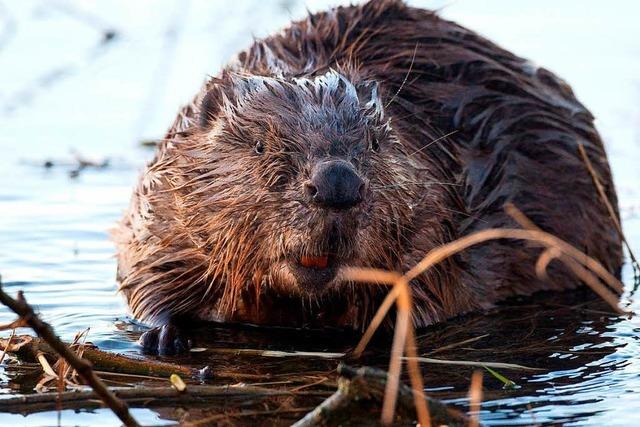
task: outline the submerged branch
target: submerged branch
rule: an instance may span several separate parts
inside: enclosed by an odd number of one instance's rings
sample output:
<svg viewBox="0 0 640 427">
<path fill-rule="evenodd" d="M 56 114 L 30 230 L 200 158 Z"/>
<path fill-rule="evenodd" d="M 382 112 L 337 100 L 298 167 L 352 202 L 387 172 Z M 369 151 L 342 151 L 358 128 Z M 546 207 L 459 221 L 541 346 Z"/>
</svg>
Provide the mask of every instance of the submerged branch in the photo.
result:
<svg viewBox="0 0 640 427">
<path fill-rule="evenodd" d="M 257 374 L 214 371 L 209 367 L 198 369 L 171 363 L 133 358 L 100 350 L 94 346 L 88 344 L 83 346 L 83 358 L 92 363 L 94 370 L 120 374 L 162 378 L 168 378 L 173 374 L 178 374 L 185 378 L 202 379 L 225 379 L 237 381 L 256 380 L 262 380 L 269 378 L 268 374 Z M 0 338 L 0 347 L 7 347 L 7 352 L 14 354 L 24 361 L 31 362 L 36 362 L 39 354 L 43 354 L 53 364 L 58 355 L 47 342 L 40 338 L 27 335 L 14 336 L 10 345 L 7 339 Z"/>
</svg>

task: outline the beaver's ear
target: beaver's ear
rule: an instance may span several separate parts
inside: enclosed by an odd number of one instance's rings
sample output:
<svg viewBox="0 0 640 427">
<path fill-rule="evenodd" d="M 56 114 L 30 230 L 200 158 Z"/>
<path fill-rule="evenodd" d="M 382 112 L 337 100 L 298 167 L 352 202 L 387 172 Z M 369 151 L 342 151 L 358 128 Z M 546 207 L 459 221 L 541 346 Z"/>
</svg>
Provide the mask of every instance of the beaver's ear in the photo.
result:
<svg viewBox="0 0 640 427">
<path fill-rule="evenodd" d="M 240 109 L 243 105 L 249 101 L 254 94 L 267 90 L 274 90 L 273 86 L 277 85 L 275 80 L 267 77 L 235 74 L 233 73 L 223 72 L 222 77 L 213 79 L 207 84 L 207 92 L 201 101 L 199 119 L 200 126 L 205 129 L 210 126 L 212 122 L 224 112 L 227 113 L 235 109 Z"/>
<path fill-rule="evenodd" d="M 382 103 L 379 92 L 378 82 L 373 80 L 365 80 L 357 83 L 355 86 L 361 108 L 372 114 L 382 116 Z"/>
<path fill-rule="evenodd" d="M 199 126 L 204 129 L 208 128 L 218 115 L 223 105 L 223 92 L 221 88 L 221 82 L 215 81 L 208 89 L 200 104 L 199 117 Z"/>
</svg>

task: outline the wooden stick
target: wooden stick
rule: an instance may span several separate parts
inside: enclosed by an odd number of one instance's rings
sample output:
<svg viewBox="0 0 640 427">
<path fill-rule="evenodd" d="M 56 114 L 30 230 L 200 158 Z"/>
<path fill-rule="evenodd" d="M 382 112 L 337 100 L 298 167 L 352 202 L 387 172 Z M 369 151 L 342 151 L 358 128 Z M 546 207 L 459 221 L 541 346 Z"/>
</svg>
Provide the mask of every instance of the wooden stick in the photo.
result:
<svg viewBox="0 0 640 427">
<path fill-rule="evenodd" d="M 338 383 L 338 390 L 326 399 L 312 411 L 292 425 L 292 427 L 308 427 L 328 424 L 325 422 L 339 413 L 346 410 L 353 402 L 356 394 L 350 386 L 350 382 L 347 380 L 340 379 Z"/>
<path fill-rule="evenodd" d="M 39 318 L 35 313 L 33 309 L 26 301 L 21 291 L 18 292 L 17 299 L 15 299 L 6 294 L 2 288 L 2 284 L 0 279 L 0 302 L 9 308 L 19 316 L 26 321 L 28 325 L 77 371 L 84 381 L 86 381 L 100 398 L 127 427 L 135 427 L 140 426 L 130 413 L 127 405 L 115 396 L 96 375 L 92 369 L 91 363 L 84 359 L 78 358 L 76 354 L 58 338 L 50 325 Z"/>
</svg>

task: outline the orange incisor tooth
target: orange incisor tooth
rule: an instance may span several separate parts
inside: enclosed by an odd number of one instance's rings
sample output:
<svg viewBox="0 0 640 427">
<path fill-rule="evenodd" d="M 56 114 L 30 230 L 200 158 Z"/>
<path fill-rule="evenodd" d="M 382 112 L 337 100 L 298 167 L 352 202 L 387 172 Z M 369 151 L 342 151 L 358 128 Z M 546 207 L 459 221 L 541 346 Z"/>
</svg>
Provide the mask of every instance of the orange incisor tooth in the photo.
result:
<svg viewBox="0 0 640 427">
<path fill-rule="evenodd" d="M 316 268 L 326 268 L 328 265 L 328 256 L 324 255 L 325 256 L 301 256 L 300 262 L 304 267 L 311 268 L 315 267 Z"/>
</svg>

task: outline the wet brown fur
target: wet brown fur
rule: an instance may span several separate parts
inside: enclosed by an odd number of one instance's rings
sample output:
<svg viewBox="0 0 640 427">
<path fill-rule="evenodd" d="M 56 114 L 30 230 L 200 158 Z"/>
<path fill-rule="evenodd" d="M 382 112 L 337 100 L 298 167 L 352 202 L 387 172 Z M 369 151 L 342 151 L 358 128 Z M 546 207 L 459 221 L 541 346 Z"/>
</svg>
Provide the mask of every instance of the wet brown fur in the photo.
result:
<svg viewBox="0 0 640 427">
<path fill-rule="evenodd" d="M 620 241 L 577 150 L 579 143 L 585 146 L 614 206 L 617 200 L 603 146 L 590 113 L 575 98 L 568 85 L 552 73 L 506 51 L 474 33 L 439 17 L 431 11 L 409 7 L 396 0 L 375 0 L 360 6 L 342 7 L 310 16 L 280 33 L 254 43 L 217 77 L 209 80 L 191 103 L 182 109 L 135 190 L 130 208 L 114 233 L 118 249 L 120 288 L 137 318 L 158 324 L 179 317 L 297 326 L 365 327 L 386 289 L 336 282 L 325 291 L 309 292 L 299 288 L 282 263 L 290 254 L 331 250 L 346 264 L 405 271 L 434 247 L 482 228 L 514 226 L 502 209 L 510 201 L 544 229 L 566 240 L 618 273 L 622 262 Z M 539 250 L 516 241 L 496 241 L 473 248 L 414 281 L 415 323 L 421 327 L 471 310 L 486 308 L 509 296 L 573 288 L 580 283 L 561 266 L 552 263 L 548 281 L 536 278 L 533 266 Z M 304 202 L 301 191 L 314 159 L 325 154 L 349 159 L 370 186 L 366 203 L 341 219 L 332 218 Z M 257 140 L 264 144 L 264 154 L 254 151 Z"/>
</svg>

